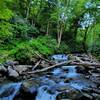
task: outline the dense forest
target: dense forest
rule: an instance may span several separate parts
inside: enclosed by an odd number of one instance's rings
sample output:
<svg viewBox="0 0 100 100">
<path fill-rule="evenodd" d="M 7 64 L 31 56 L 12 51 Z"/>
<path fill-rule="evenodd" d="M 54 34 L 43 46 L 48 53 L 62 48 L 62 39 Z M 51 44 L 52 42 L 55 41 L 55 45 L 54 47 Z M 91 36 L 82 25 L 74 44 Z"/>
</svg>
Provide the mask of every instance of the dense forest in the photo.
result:
<svg viewBox="0 0 100 100">
<path fill-rule="evenodd" d="M 100 100 L 100 41 L 100 0 L 0 0 L 0 100 Z"/>
<path fill-rule="evenodd" d="M 28 64 L 33 57 L 34 59 L 35 53 L 33 52 L 38 52 L 43 55 L 46 56 L 56 53 L 73 53 L 78 52 L 83 53 L 83 52 L 92 54 L 96 56 L 99 60 L 100 42 L 100 1 L 98 0 L 0 0 L 0 62 L 3 62 L 7 60 L 12 60 L 12 59 L 20 61 L 22 63 L 27 61 Z"/>
</svg>

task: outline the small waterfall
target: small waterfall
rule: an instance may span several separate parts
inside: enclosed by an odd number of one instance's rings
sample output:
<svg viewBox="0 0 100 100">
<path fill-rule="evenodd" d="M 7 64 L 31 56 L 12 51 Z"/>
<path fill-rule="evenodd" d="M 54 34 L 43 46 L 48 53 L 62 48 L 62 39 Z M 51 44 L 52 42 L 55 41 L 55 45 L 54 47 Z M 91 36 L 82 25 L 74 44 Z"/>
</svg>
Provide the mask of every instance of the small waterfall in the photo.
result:
<svg viewBox="0 0 100 100">
<path fill-rule="evenodd" d="M 60 68 L 55 68 L 52 73 L 54 74 L 52 75 L 58 75 L 62 73 L 64 71 Z"/>
<path fill-rule="evenodd" d="M 57 93 L 53 94 L 48 93 L 48 86 L 42 86 L 38 89 L 38 93 L 36 97 L 36 100 L 56 100 Z"/>
<path fill-rule="evenodd" d="M 69 66 L 68 69 L 68 75 L 66 76 L 71 77 L 76 77 L 77 75 L 76 70 L 76 66 Z"/>
<path fill-rule="evenodd" d="M 66 75 L 66 77 L 70 78 L 74 78 L 78 76 L 77 72 L 76 71 L 76 66 L 62 66 L 62 69 L 69 71 L 68 72 Z"/>
<path fill-rule="evenodd" d="M 57 55 L 52 55 L 51 58 L 53 60 L 57 63 L 59 62 L 66 61 L 68 60 L 68 56 L 64 54 L 55 54 Z"/>
</svg>

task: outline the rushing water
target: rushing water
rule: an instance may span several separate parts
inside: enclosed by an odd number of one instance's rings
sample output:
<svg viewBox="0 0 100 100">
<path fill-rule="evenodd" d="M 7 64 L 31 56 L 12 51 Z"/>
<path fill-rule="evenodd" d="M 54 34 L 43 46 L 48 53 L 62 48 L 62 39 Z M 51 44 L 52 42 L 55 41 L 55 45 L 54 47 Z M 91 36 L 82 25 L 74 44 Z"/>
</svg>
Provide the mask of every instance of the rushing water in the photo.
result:
<svg viewBox="0 0 100 100">
<path fill-rule="evenodd" d="M 57 93 L 53 94 L 48 93 L 48 88 L 50 87 L 46 86 L 42 86 L 38 89 L 38 93 L 36 97 L 36 100 L 56 100 Z"/>
<path fill-rule="evenodd" d="M 56 62 L 67 61 L 68 60 L 68 56 L 64 54 L 58 54 L 56 55 L 52 55 L 51 58 L 52 59 Z"/>
<path fill-rule="evenodd" d="M 68 70 L 68 74 L 67 72 L 66 77 L 71 78 L 77 77 L 79 75 L 76 71 L 76 66 L 62 66 L 62 69 L 67 70 Z"/>
<path fill-rule="evenodd" d="M 0 92 L 0 97 L 1 99 L 0 100 L 13 100 L 13 99 L 18 91 L 20 90 L 21 84 L 22 83 L 9 83 L 11 84 L 7 84 L 2 87 L 1 85 Z"/>
<path fill-rule="evenodd" d="M 84 88 L 88 88 L 90 86 L 95 86 L 95 84 L 90 84 L 92 83 L 86 80 L 87 79 L 82 79 L 82 76 L 80 79 L 80 73 L 77 73 L 77 69 L 75 68 L 78 66 L 61 66 L 60 68 L 56 68 L 51 71 L 51 73 L 52 73 L 50 77 L 52 77 L 55 79 L 49 78 L 47 78 L 46 75 L 41 77 L 38 77 L 38 80 L 40 80 L 39 87 L 38 86 L 37 90 L 34 88 L 34 83 L 33 86 L 33 87 L 32 87 L 28 90 L 30 90 L 32 94 L 34 91 L 37 91 L 36 99 L 37 100 L 56 100 L 57 95 L 61 92 L 59 91 L 58 91 L 61 87 L 61 89 L 69 87 L 72 87 L 77 90 L 80 90 Z M 21 87 L 21 84 L 23 83 L 11 83 L 9 84 L 0 86 L 0 100 L 13 100 L 13 99 L 19 91 Z M 68 60 L 68 56 L 64 55 L 60 55 L 62 54 L 58 55 L 54 55 L 51 57 L 56 58 L 53 60 L 58 61 L 66 61 Z M 74 80 L 73 80 L 67 83 L 63 81 L 65 80 L 63 79 L 70 79 L 68 78 L 74 79 Z M 55 78 L 58 78 L 58 81 L 57 79 Z M 75 80 L 76 79 L 77 77 L 77 80 Z M 55 81 L 57 80 L 57 82 Z M 21 100 L 23 100 L 22 98 Z"/>
</svg>

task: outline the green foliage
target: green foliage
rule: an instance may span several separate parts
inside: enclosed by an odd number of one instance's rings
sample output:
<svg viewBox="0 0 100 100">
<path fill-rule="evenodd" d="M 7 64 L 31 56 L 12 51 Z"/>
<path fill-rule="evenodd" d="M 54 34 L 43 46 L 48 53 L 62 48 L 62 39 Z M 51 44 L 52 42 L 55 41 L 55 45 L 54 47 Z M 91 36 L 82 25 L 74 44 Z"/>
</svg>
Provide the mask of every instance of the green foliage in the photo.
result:
<svg viewBox="0 0 100 100">
<path fill-rule="evenodd" d="M 21 62 L 29 62 L 34 56 L 35 58 L 35 52 L 37 52 L 42 55 L 47 56 L 52 54 L 55 53 L 75 52 L 80 51 L 78 52 L 83 52 L 83 44 L 85 43 L 87 51 L 99 55 L 100 49 L 99 51 L 100 45 L 100 25 L 99 21 L 100 11 L 99 0 L 48 0 L 0 0 L 0 62 L 4 61 L 8 59 L 13 59 L 17 60 Z M 84 21 L 84 14 L 87 14 L 85 13 L 90 13 L 94 18 L 94 23 L 84 29 L 83 30 L 80 26 L 80 21 Z M 91 2 L 93 7 L 87 8 L 84 6 L 88 3 Z M 59 39 L 61 43 L 60 47 L 58 49 L 57 45 L 57 41 Z M 85 36 L 86 28 L 89 28 L 86 34 Z M 45 34 L 49 34 L 49 36 L 45 36 Z M 57 40 L 56 39 L 54 38 L 58 37 Z M 86 36 L 86 39 L 83 38 Z M 60 39 L 60 35 L 61 35 L 61 39 Z M 87 5 L 90 6 L 92 5 Z"/>
<path fill-rule="evenodd" d="M 41 36 L 36 39 L 32 39 L 29 41 L 20 42 L 19 44 L 19 42 L 15 45 L 17 46 L 11 49 L 13 50 L 10 50 L 9 56 L 15 59 L 16 60 L 17 60 L 22 63 L 28 63 L 32 60 L 30 59 L 37 57 L 36 54 L 36 52 L 44 56 L 48 56 L 53 54 L 56 53 L 63 53 L 69 51 L 68 46 L 67 46 L 63 43 L 60 48 L 57 48 L 56 44 L 57 46 L 57 44 L 56 40 L 49 36 L 44 36 L 46 37 Z"/>
<path fill-rule="evenodd" d="M 13 14 L 12 10 L 11 10 L 8 8 L 6 0 L 0 0 L 0 43 L 3 42 L 5 41 L 3 40 L 10 39 L 8 38 L 12 37 L 12 31 L 11 33 L 12 29 L 12 26 L 9 22 L 10 19 L 12 18 Z"/>
<path fill-rule="evenodd" d="M 32 49 L 27 42 L 23 42 L 23 43 L 18 44 L 16 48 L 14 48 L 11 52 L 12 57 L 13 57 L 17 60 L 22 63 L 28 63 L 32 57 L 33 53 Z"/>
<path fill-rule="evenodd" d="M 36 27 L 33 26 L 29 24 L 24 22 L 25 23 L 17 23 L 13 25 L 14 30 L 13 34 L 14 32 L 14 37 L 17 38 L 28 39 L 29 37 L 33 38 L 31 37 L 37 37 L 39 33 L 39 32 Z"/>
<path fill-rule="evenodd" d="M 99 42 L 100 36 L 100 26 L 99 28 L 100 24 L 97 24 L 93 26 L 88 29 L 86 43 L 87 47 L 87 51 L 90 52 L 92 52 L 93 54 L 93 52 L 98 54 L 100 45 L 100 40 Z M 84 36 L 85 30 L 79 29 L 78 28 L 77 39 L 77 44 L 81 44 L 77 46 L 79 48 L 82 49 L 82 43 Z M 78 50 L 79 50 L 80 49 L 78 49 Z"/>
<path fill-rule="evenodd" d="M 13 34 L 12 33 L 12 25 L 10 23 L 3 21 L 1 21 L 0 24 L 0 42 L 4 42 L 4 40 L 9 39 L 11 38 Z"/>
<path fill-rule="evenodd" d="M 0 0 L 0 19 L 7 20 L 8 20 L 13 16 L 13 12 L 8 8 L 6 0 Z"/>
<path fill-rule="evenodd" d="M 85 12 L 85 4 L 89 1 L 87 0 L 75 0 L 76 2 L 76 6 L 74 6 L 75 8 L 74 9 L 74 13 L 79 16 L 83 13 Z"/>
<path fill-rule="evenodd" d="M 9 56 L 10 52 L 9 50 L 0 50 L 0 63 L 2 63 L 8 60 L 13 60 L 13 58 Z"/>
<path fill-rule="evenodd" d="M 29 63 L 30 62 L 32 58 L 36 57 L 35 51 L 36 52 L 37 52 L 42 55 L 47 56 L 53 54 L 55 50 L 54 47 L 56 46 L 53 44 L 56 44 L 56 41 L 55 40 L 51 40 L 53 39 L 49 37 L 40 37 L 36 39 L 32 39 L 29 41 L 21 42 L 15 45 L 17 46 L 10 51 L 10 55 L 8 56 L 13 56 L 11 57 L 16 59 L 14 60 L 17 60 L 21 62 L 22 63 Z M 49 44 L 50 42 L 51 46 Z"/>
<path fill-rule="evenodd" d="M 57 44 L 56 40 L 55 40 L 50 37 L 38 37 L 35 41 L 34 39 L 30 41 L 30 46 L 34 49 L 32 50 L 37 51 L 41 54 L 47 56 L 54 53 L 55 47 L 56 43 Z"/>
<path fill-rule="evenodd" d="M 12 11 L 8 9 L 0 9 L 0 19 L 9 20 L 13 15 Z"/>
</svg>

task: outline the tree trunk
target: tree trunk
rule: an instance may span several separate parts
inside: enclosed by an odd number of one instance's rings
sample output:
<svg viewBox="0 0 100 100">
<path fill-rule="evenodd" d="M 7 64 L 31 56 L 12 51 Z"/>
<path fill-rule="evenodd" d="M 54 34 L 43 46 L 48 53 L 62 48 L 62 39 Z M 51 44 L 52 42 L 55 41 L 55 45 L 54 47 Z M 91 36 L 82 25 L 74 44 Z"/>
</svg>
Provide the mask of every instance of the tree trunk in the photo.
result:
<svg viewBox="0 0 100 100">
<path fill-rule="evenodd" d="M 60 32 L 60 28 L 59 30 L 60 27 L 59 22 L 58 20 L 57 31 L 57 42 L 59 42 L 59 40 L 60 34 L 59 36 Z"/>
<path fill-rule="evenodd" d="M 62 35 L 62 30 L 63 32 L 62 27 L 62 25 L 59 33 L 58 42 L 58 48 L 60 46 Z"/>
<path fill-rule="evenodd" d="M 30 0 L 28 6 L 27 7 L 26 16 L 26 20 L 27 20 L 29 15 L 31 3 L 31 0 Z"/>
<path fill-rule="evenodd" d="M 88 28 L 86 28 L 86 29 L 83 40 L 83 48 L 85 53 L 87 53 L 87 49 L 86 44 L 87 36 Z"/>
<path fill-rule="evenodd" d="M 49 21 L 47 24 L 47 28 L 46 35 L 50 34 L 49 33 Z"/>
</svg>

